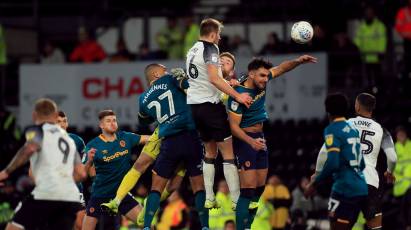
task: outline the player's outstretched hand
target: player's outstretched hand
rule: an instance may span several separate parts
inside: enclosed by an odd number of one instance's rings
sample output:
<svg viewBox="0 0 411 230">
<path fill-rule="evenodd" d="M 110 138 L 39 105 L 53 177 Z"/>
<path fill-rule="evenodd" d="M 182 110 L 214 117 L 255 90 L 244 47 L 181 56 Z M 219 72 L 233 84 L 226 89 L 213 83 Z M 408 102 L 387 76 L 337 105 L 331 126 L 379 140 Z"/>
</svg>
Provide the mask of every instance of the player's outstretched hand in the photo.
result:
<svg viewBox="0 0 411 230">
<path fill-rule="evenodd" d="M 94 158 L 96 151 L 96 149 L 94 148 L 92 148 L 87 152 L 88 156 L 88 162 L 92 162 Z"/>
<path fill-rule="evenodd" d="M 317 63 L 317 58 L 314 57 L 309 55 L 304 55 L 300 56 L 297 60 L 298 62 L 302 64 L 309 63 Z"/>
<path fill-rule="evenodd" d="M 253 141 L 251 145 L 253 149 L 257 151 L 264 150 L 268 147 L 266 147 L 266 143 L 265 139 L 261 138 L 257 138 L 253 139 Z"/>
<path fill-rule="evenodd" d="M 248 109 L 250 107 L 252 103 L 252 99 L 249 95 L 248 93 L 241 93 L 236 99 L 236 101 L 240 103 L 245 105 Z"/>
<path fill-rule="evenodd" d="M 172 68 L 174 69 L 170 69 L 172 70 L 170 71 L 174 77 L 178 80 L 188 79 L 188 77 L 184 70 L 181 68 Z"/>
<path fill-rule="evenodd" d="M 307 198 L 311 197 L 315 194 L 316 190 L 312 182 L 310 182 L 305 188 L 304 192 L 304 196 Z"/>
<path fill-rule="evenodd" d="M 384 173 L 384 177 L 386 178 L 386 182 L 389 184 L 393 184 L 394 183 L 396 179 L 394 175 L 391 173 L 387 171 Z"/>
<path fill-rule="evenodd" d="M 2 186 L 5 184 L 1 182 L 2 181 L 3 181 L 8 178 L 8 173 L 4 170 L 0 172 L 0 182 L 0 186 Z"/>
</svg>

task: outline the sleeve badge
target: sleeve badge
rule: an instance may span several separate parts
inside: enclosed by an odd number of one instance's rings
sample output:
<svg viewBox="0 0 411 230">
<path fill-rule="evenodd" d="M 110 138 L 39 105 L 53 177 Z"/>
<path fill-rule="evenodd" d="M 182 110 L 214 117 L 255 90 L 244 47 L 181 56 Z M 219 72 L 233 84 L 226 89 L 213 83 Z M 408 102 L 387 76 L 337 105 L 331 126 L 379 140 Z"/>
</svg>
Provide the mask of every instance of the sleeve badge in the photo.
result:
<svg viewBox="0 0 411 230">
<path fill-rule="evenodd" d="M 230 107 L 231 105 L 231 109 L 234 111 L 236 111 L 238 109 L 239 103 L 235 101 L 232 101 Z"/>
<path fill-rule="evenodd" d="M 327 135 L 326 134 L 325 141 L 327 146 L 331 146 L 333 143 L 333 135 L 331 134 Z"/>
</svg>

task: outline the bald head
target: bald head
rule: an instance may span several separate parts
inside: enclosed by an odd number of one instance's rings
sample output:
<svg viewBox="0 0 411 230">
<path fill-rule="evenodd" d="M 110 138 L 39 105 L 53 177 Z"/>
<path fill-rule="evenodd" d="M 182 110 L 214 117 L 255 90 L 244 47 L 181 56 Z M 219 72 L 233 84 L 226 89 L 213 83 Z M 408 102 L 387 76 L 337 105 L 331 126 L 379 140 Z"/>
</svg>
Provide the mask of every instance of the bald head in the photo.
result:
<svg viewBox="0 0 411 230">
<path fill-rule="evenodd" d="M 154 64 L 148 64 L 150 65 L 146 66 L 145 71 L 144 71 L 146 79 L 149 85 L 153 84 L 151 83 L 153 82 L 162 76 L 166 74 L 166 68 L 164 65 L 156 63 L 152 63 Z"/>
</svg>

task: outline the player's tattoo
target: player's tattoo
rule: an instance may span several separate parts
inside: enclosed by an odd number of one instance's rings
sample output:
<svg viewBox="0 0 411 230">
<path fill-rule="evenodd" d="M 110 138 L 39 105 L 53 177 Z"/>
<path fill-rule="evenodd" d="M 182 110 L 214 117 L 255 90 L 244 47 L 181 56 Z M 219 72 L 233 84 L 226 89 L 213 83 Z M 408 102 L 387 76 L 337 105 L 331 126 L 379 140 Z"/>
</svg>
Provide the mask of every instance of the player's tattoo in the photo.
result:
<svg viewBox="0 0 411 230">
<path fill-rule="evenodd" d="M 18 168 L 25 164 L 29 160 L 31 156 L 36 150 L 35 150 L 37 146 L 34 144 L 30 143 L 26 143 L 24 146 L 19 149 L 15 156 L 6 168 L 5 171 L 9 174 L 16 170 Z"/>
</svg>

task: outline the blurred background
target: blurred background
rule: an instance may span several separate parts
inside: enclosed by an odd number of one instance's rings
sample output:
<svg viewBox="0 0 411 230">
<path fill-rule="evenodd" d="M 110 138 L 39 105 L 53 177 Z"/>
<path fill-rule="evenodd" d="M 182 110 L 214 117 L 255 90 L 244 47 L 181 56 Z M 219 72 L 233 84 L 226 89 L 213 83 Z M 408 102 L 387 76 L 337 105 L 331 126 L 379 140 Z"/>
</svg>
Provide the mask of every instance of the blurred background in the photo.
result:
<svg viewBox="0 0 411 230">
<path fill-rule="evenodd" d="M 396 1 L 384 0 L 296 0 L 280 1 L 258 0 L 197 0 L 155 1 L 73 0 L 69 1 L 37 0 L 0 0 L 0 168 L 4 168 L 24 141 L 22 134 L 25 127 L 30 124 L 32 105 L 37 98 L 44 96 L 51 97 L 68 116 L 70 126 L 68 131 L 80 135 L 86 142 L 98 135 L 97 114 L 100 109 L 111 108 L 117 113 L 121 129 L 149 135 L 153 127 L 142 127 L 137 122 L 137 98 L 147 87 L 143 74 L 145 65 L 158 61 L 169 67 L 184 67 L 186 52 L 198 38 L 199 22 L 206 17 L 213 17 L 224 22 L 219 52 L 229 51 L 237 57 L 236 76 L 243 74 L 250 58 L 263 55 L 277 65 L 282 61 L 307 53 L 318 57 L 319 64 L 303 66 L 270 83 L 267 93 L 267 108 L 270 119 L 264 126 L 270 155 L 270 176 L 257 217 L 258 223 L 256 229 L 327 229 L 327 200 L 329 189 L 324 189 L 312 200 L 303 199 L 301 188 L 314 171 L 316 156 L 323 142 L 322 131 L 328 122 L 323 107 L 323 101 L 327 93 L 339 91 L 346 93 L 353 104 L 356 94 L 363 92 L 373 93 L 377 98 L 376 120 L 393 134 L 399 159 L 398 166 L 405 169 L 395 175 L 401 192 L 394 194 L 391 185 L 385 185 L 384 208 L 384 229 L 404 229 L 411 226 L 411 172 L 411 142 L 407 135 L 411 127 L 411 0 Z M 192 213 L 193 199 L 186 185 L 164 205 L 158 217 L 159 229 L 197 229 L 198 221 Z M 25 167 L 13 175 L 6 185 L 0 189 L 0 223 L 7 222 L 20 199 L 29 193 L 33 186 Z M 310 22 L 314 29 L 314 38 L 309 44 L 300 45 L 290 41 L 290 30 L 293 23 L 302 20 Z M 210 214 L 210 224 L 213 229 L 230 229 L 233 212 L 222 208 Z M 220 166 L 215 185 L 222 200 L 229 199 Z M 150 174 L 146 174 L 133 192 L 143 198 L 150 186 Z M 161 213 L 188 213 L 175 223 L 168 223 Z M 174 202 L 183 202 L 188 206 L 182 210 L 166 209 Z M 385 154 L 380 154 L 380 169 L 384 171 Z M 99 229 L 113 229 L 102 223 Z M 119 221 L 124 230 L 129 223 Z M 363 229 L 361 220 L 355 227 Z M 135 149 L 134 160 L 141 149 Z"/>
</svg>

